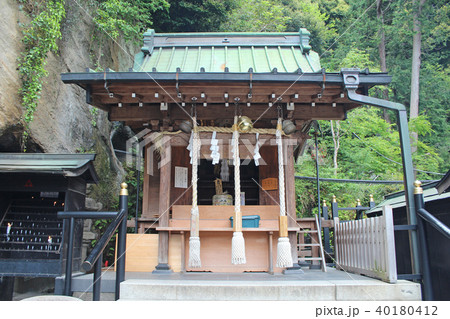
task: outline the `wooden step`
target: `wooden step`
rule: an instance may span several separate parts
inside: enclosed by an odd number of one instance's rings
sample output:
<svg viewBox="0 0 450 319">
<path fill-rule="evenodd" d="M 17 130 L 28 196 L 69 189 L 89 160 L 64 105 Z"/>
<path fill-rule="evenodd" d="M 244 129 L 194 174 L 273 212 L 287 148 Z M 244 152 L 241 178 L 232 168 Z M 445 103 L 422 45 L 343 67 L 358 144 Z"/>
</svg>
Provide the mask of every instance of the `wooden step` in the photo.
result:
<svg viewBox="0 0 450 319">
<path fill-rule="evenodd" d="M 297 232 L 302 233 L 318 233 L 318 231 L 316 230 L 300 230 Z"/>
</svg>

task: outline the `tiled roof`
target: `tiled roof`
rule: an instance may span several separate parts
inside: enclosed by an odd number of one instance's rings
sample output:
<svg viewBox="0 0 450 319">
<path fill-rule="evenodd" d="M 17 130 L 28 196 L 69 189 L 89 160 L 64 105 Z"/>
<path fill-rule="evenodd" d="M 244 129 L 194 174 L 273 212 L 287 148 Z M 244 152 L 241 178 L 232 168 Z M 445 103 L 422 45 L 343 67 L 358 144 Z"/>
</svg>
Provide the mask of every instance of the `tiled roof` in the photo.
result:
<svg viewBox="0 0 450 319">
<path fill-rule="evenodd" d="M 133 71 L 138 72 L 220 72 L 247 73 L 251 68 L 253 73 L 267 73 L 275 71 L 281 73 L 308 72 L 317 72 L 321 69 L 318 54 L 310 49 L 309 42 L 309 32 L 303 28 L 297 33 L 190 33 L 168 34 L 155 34 L 152 29 L 144 34 L 144 45 L 140 53 L 136 55 Z"/>
</svg>

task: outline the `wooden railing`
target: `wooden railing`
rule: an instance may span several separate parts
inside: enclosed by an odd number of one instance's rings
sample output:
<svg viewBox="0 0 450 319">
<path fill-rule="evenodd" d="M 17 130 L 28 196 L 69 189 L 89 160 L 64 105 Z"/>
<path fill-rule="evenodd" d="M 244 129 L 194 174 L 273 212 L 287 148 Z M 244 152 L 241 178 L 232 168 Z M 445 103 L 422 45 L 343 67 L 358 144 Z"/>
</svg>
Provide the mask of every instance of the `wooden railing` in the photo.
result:
<svg viewBox="0 0 450 319">
<path fill-rule="evenodd" d="M 335 226 L 336 260 L 336 268 L 353 273 L 361 274 L 388 282 L 395 283 L 397 279 L 394 232 L 392 210 L 391 206 L 383 206 L 383 216 L 343 222 Z"/>
</svg>

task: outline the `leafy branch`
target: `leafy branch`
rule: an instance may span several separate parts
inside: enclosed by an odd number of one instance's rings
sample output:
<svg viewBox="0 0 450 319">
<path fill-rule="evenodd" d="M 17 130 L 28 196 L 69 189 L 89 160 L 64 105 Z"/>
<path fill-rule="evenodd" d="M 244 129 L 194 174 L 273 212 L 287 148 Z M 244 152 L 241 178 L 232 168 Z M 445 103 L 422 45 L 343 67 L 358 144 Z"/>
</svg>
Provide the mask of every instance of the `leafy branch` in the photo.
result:
<svg viewBox="0 0 450 319">
<path fill-rule="evenodd" d="M 30 24 L 23 32 L 24 37 L 22 41 L 25 45 L 24 51 L 19 59 L 18 69 L 22 84 L 19 93 L 21 97 L 21 103 L 25 110 L 22 120 L 23 120 L 24 130 L 22 140 L 22 147 L 25 152 L 28 135 L 29 123 L 32 122 L 37 105 L 41 95 L 42 87 L 42 79 L 49 74 L 45 69 L 46 59 L 49 52 L 56 52 L 58 49 L 57 41 L 61 38 L 61 21 L 65 17 L 64 0 L 49 0 L 44 2 L 37 6 L 32 6 L 33 10 L 30 14 L 34 17 Z"/>
</svg>

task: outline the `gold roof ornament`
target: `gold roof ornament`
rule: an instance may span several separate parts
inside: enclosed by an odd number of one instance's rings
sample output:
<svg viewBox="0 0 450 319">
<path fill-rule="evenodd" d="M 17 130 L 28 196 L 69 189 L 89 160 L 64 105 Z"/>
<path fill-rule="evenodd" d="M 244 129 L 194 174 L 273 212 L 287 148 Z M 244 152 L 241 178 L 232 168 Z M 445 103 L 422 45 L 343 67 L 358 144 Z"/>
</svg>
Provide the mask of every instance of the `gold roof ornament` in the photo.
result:
<svg viewBox="0 0 450 319">
<path fill-rule="evenodd" d="M 415 188 L 414 189 L 414 194 L 423 194 L 423 188 L 421 187 L 422 183 L 418 180 L 417 179 L 414 183 Z"/>
<path fill-rule="evenodd" d="M 335 203 L 337 202 L 336 197 L 334 194 L 332 197 L 332 202 Z"/>
</svg>

